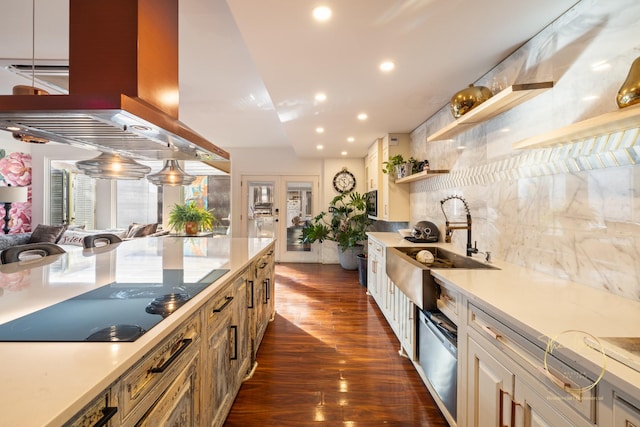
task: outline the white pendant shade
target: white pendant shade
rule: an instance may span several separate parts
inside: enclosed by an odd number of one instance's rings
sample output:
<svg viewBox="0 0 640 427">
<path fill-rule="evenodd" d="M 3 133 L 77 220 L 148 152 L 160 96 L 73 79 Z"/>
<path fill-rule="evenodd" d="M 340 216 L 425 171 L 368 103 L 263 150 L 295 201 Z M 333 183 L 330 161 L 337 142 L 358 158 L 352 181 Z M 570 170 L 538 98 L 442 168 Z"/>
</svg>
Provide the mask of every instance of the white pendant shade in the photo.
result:
<svg viewBox="0 0 640 427">
<path fill-rule="evenodd" d="M 92 159 L 80 161 L 76 162 L 76 167 L 82 171 L 87 175 L 94 178 L 109 179 L 140 179 L 150 172 L 152 168 L 139 163 L 132 159 L 109 153 L 101 153 L 100 155 Z"/>
<path fill-rule="evenodd" d="M 147 176 L 147 180 L 152 183 L 159 186 L 162 185 L 176 186 L 183 185 L 190 185 L 196 178 L 195 176 L 189 175 L 182 169 L 176 160 L 166 160 L 163 168 L 158 173 L 149 175 Z"/>
</svg>

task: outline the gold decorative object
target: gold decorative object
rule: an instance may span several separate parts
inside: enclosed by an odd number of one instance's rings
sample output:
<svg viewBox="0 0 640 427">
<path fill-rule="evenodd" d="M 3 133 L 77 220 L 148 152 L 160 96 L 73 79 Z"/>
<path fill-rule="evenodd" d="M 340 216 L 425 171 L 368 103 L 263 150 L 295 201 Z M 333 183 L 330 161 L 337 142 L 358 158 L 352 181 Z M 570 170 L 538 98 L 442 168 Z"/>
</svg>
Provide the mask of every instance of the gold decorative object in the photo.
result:
<svg viewBox="0 0 640 427">
<path fill-rule="evenodd" d="M 626 79 L 618 92 L 616 100 L 619 107 L 622 108 L 630 106 L 635 104 L 640 103 L 640 56 L 634 60 Z"/>
<path fill-rule="evenodd" d="M 451 98 L 450 105 L 451 111 L 454 117 L 458 118 L 465 114 L 469 111 L 487 100 L 493 96 L 492 90 L 484 86 L 475 86 L 471 83 L 469 87 L 458 92 Z"/>
</svg>

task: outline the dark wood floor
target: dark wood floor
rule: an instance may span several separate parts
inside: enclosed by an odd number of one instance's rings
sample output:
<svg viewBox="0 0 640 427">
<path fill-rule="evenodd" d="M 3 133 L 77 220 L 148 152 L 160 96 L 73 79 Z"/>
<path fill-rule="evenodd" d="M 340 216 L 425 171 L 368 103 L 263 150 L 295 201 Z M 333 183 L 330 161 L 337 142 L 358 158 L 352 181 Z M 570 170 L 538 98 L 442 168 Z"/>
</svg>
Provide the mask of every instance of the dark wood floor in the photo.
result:
<svg viewBox="0 0 640 427">
<path fill-rule="evenodd" d="M 337 265 L 303 264 L 277 264 L 276 269 L 276 317 L 268 328 L 258 354 L 258 367 L 252 378 L 244 382 L 225 424 L 226 427 L 267 426 L 287 427 L 318 426 L 368 427 L 379 426 L 447 426 L 446 422 L 409 360 L 398 355 L 399 343 L 373 300 L 358 283 L 358 271 L 345 271 Z"/>
</svg>

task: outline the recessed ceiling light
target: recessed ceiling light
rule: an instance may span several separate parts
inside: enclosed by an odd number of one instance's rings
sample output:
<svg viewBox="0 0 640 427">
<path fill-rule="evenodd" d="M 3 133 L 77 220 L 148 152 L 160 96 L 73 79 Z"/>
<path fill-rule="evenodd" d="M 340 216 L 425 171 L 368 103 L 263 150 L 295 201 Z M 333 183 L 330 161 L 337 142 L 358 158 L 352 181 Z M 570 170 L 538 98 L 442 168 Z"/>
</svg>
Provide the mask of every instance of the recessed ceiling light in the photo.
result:
<svg viewBox="0 0 640 427">
<path fill-rule="evenodd" d="M 395 66 L 394 62 L 390 61 L 384 61 L 379 65 L 379 69 L 383 72 L 389 72 L 393 70 L 394 70 Z"/>
<path fill-rule="evenodd" d="M 6 129 L 10 131 L 20 131 L 21 129 L 20 127 L 14 126 L 8 126 Z"/>
<path fill-rule="evenodd" d="M 320 92 L 315 95 L 315 100 L 319 102 L 323 102 L 326 101 L 327 97 L 325 93 Z"/>
<path fill-rule="evenodd" d="M 355 141 L 355 138 L 353 137 L 349 137 L 348 136 L 347 141 L 351 143 Z"/>
<path fill-rule="evenodd" d="M 322 22 L 329 20 L 331 18 L 332 12 L 330 8 L 326 6 L 319 6 L 313 9 L 313 16 L 315 20 Z"/>
<path fill-rule="evenodd" d="M 341 155 L 346 156 L 348 154 L 347 151 L 343 151 L 342 150 Z"/>
<path fill-rule="evenodd" d="M 317 145 L 316 148 L 318 150 L 322 150 L 324 148 L 323 145 Z"/>
<path fill-rule="evenodd" d="M 369 116 L 365 113 L 361 113 L 357 115 L 358 120 L 359 120 L 363 121 L 367 119 L 368 117 Z"/>
<path fill-rule="evenodd" d="M 318 127 L 315 129 L 317 133 L 322 133 L 324 132 L 324 128 L 322 127 Z"/>
</svg>

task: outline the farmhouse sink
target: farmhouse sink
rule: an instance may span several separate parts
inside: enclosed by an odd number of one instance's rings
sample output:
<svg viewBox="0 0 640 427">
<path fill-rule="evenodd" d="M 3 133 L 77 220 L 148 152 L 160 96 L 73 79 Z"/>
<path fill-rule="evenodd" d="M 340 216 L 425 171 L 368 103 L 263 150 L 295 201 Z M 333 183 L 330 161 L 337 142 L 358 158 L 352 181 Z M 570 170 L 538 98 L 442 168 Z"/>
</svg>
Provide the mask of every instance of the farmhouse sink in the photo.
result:
<svg viewBox="0 0 640 427">
<path fill-rule="evenodd" d="M 435 309 L 439 293 L 439 288 L 431 275 L 431 269 L 447 268 L 464 269 L 499 269 L 490 264 L 437 247 L 432 247 L 388 247 L 386 254 L 386 273 L 393 282 L 399 288 L 419 307 L 424 310 Z M 418 262 L 414 257 L 422 250 L 428 250 L 434 255 L 435 261 L 431 266 Z"/>
</svg>

